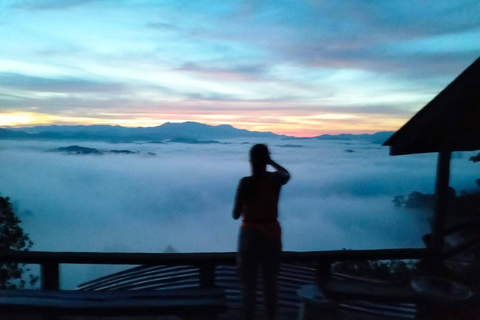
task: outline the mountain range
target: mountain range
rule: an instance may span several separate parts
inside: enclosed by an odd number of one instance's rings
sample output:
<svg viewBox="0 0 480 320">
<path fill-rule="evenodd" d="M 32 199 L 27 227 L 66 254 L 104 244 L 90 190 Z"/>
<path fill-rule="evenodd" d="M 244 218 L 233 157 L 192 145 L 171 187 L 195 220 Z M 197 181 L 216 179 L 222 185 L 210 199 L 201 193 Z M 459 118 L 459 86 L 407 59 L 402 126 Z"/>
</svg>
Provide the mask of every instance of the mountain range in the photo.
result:
<svg viewBox="0 0 480 320">
<path fill-rule="evenodd" d="M 329 135 L 328 134 L 315 137 L 305 138 L 299 138 L 282 135 L 278 135 L 271 132 L 264 132 L 250 131 L 243 129 L 237 129 L 230 125 L 223 125 L 213 126 L 195 122 L 172 123 L 168 122 L 157 127 L 141 127 L 133 128 L 118 126 L 100 125 L 80 126 L 60 126 L 56 125 L 46 126 L 39 126 L 19 128 L 0 128 L 0 139 L 43 140 L 90 140 L 114 142 L 127 142 L 142 141 L 159 142 L 165 140 L 186 140 L 190 141 L 220 139 L 243 138 L 255 138 L 308 139 L 331 140 L 359 140 L 377 143 L 382 143 L 391 136 L 394 132 L 379 132 L 372 134 L 365 134 L 355 135 L 351 134 Z"/>
</svg>

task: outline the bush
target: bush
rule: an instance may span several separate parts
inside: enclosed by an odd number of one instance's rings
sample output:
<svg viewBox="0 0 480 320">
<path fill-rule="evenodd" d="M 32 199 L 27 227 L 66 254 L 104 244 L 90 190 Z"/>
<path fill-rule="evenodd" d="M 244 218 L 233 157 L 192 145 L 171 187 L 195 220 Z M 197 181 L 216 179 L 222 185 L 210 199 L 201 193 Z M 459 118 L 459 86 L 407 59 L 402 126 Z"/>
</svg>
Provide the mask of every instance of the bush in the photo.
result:
<svg viewBox="0 0 480 320">
<path fill-rule="evenodd" d="M 27 251 L 31 248 L 33 244 L 28 235 L 23 230 L 20 225 L 21 221 L 15 214 L 12 208 L 9 198 L 0 196 L 0 251 Z M 12 289 L 25 287 L 25 280 L 23 279 L 23 275 L 30 270 L 26 268 L 24 264 L 12 263 L 0 263 L 0 289 Z M 32 287 L 39 278 L 30 274 L 28 279 Z"/>
<path fill-rule="evenodd" d="M 400 260 L 391 260 L 387 261 L 347 261 L 334 263 L 331 271 L 354 276 L 376 279 L 381 280 L 405 283 L 410 281 L 414 277 L 422 274 L 423 266 L 421 261 L 407 261 L 407 262 Z"/>
</svg>

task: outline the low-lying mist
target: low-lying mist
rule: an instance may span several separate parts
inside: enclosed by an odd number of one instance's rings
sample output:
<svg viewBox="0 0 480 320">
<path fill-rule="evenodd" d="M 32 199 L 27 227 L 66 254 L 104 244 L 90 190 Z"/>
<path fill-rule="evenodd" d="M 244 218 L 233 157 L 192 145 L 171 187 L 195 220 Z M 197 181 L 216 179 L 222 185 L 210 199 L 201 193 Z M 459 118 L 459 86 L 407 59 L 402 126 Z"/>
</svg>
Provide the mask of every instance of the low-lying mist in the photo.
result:
<svg viewBox="0 0 480 320">
<path fill-rule="evenodd" d="M 0 141 L 0 195 L 11 197 L 24 229 L 34 241 L 33 250 L 46 251 L 155 252 L 164 252 L 169 244 L 179 252 L 210 252 L 235 251 L 239 222 L 232 219 L 231 214 L 236 188 L 240 178 L 250 174 L 248 152 L 252 143 L 265 142 L 270 146 L 272 158 L 291 171 L 292 180 L 283 188 L 279 206 L 280 220 L 283 230 L 283 249 L 290 251 L 422 247 L 421 236 L 429 231 L 428 214 L 395 208 L 392 203 L 394 196 L 407 194 L 415 190 L 426 193 L 433 193 L 436 169 L 436 154 L 390 157 L 387 148 L 376 144 L 347 141 L 277 140 L 264 141 L 229 140 L 222 144 L 191 144 L 177 143 L 155 144 L 112 144 L 93 142 L 28 142 Z M 452 186 L 458 190 L 474 188 L 480 167 L 468 161 L 470 153 L 455 153 L 452 166 Z M 67 266 L 62 268 L 63 288 L 73 288 L 77 284 L 118 269 L 118 267 L 103 267 Z M 70 155 L 44 151 L 73 144 L 104 150 L 132 150 L 139 154 Z"/>
</svg>

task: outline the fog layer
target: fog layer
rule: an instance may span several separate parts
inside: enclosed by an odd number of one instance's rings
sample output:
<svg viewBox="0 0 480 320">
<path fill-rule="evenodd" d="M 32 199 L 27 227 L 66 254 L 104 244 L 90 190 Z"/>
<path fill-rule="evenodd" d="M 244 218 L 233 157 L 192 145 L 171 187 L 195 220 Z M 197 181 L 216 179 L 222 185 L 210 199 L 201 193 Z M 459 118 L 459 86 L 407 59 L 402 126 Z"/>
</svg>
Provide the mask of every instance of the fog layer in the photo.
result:
<svg viewBox="0 0 480 320">
<path fill-rule="evenodd" d="M 250 174 L 248 154 L 251 144 L 260 141 L 229 140 L 227 144 L 203 145 L 177 144 L 115 144 L 79 142 L 75 144 L 102 149 L 127 149 L 140 154 L 70 155 L 44 152 L 50 149 L 74 144 L 62 142 L 26 142 L 0 141 L 0 194 L 11 198 L 22 221 L 22 226 L 35 243 L 32 250 L 59 251 L 145 252 L 163 252 L 169 244 L 179 252 L 235 251 L 239 222 L 232 219 L 231 214 L 236 187 L 240 178 Z M 291 180 L 282 190 L 279 213 L 283 232 L 283 250 L 302 251 L 318 250 L 422 247 L 421 236 L 428 232 L 428 215 L 394 208 L 392 198 L 415 190 L 433 194 L 436 166 L 436 154 L 390 157 L 387 149 L 375 144 L 346 141 L 294 141 L 295 145 L 281 140 L 265 141 L 271 148 L 272 158 L 291 171 Z M 470 153 L 458 154 L 453 159 L 451 185 L 458 190 L 474 188 L 480 166 L 468 161 Z M 71 287 L 101 274 L 98 268 L 85 268 L 78 276 L 79 267 L 68 267 L 64 274 L 78 273 L 75 278 L 64 276 L 64 286 Z M 102 272 L 112 272 L 111 267 Z M 156 156 L 146 155 L 152 151 Z"/>
</svg>

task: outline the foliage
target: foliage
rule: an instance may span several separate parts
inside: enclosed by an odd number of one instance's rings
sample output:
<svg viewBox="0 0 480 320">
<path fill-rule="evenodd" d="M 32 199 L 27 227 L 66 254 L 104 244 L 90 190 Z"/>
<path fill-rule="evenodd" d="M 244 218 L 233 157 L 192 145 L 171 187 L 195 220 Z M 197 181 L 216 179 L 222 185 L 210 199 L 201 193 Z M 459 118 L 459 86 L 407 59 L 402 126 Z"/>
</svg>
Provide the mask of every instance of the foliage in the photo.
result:
<svg viewBox="0 0 480 320">
<path fill-rule="evenodd" d="M 8 197 L 5 198 L 0 196 L 0 251 L 28 251 L 33 244 L 28 235 L 29 234 L 24 233 L 20 225 L 21 221 L 14 213 L 12 206 Z M 31 271 L 24 266 L 24 265 L 16 263 L 0 263 L 0 289 L 4 289 L 21 288 L 25 287 L 25 281 L 22 277 L 26 272 Z M 39 278 L 30 274 L 30 283 L 32 287 Z"/>
<path fill-rule="evenodd" d="M 479 162 L 480 160 L 480 153 L 479 153 L 475 156 L 470 157 L 470 161 L 475 162 Z"/>
<path fill-rule="evenodd" d="M 393 201 L 392 201 L 397 208 L 404 207 L 410 209 L 419 209 L 429 211 L 433 210 L 434 202 L 434 195 L 430 194 L 424 194 L 415 190 L 406 197 L 402 195 L 400 196 L 396 196 Z"/>
<path fill-rule="evenodd" d="M 448 216 L 458 216 L 471 218 L 480 216 L 480 179 L 475 179 L 478 189 L 468 192 L 470 191 L 461 190 L 459 197 L 454 189 L 450 187 L 449 202 L 449 209 Z M 392 201 L 395 207 L 400 208 L 417 209 L 429 212 L 432 212 L 434 207 L 435 199 L 433 194 L 424 194 L 415 190 L 406 197 L 403 195 L 395 196 Z M 476 162 L 480 162 L 480 152 L 477 155 L 470 157 L 469 161 Z"/>
<path fill-rule="evenodd" d="M 387 261 L 344 261 L 333 264 L 331 271 L 346 274 L 353 276 L 369 278 L 381 280 L 405 283 L 410 281 L 414 277 L 422 274 L 423 266 L 421 261 L 414 261 L 391 260 Z"/>
<path fill-rule="evenodd" d="M 449 204 L 447 214 L 447 227 L 452 226 L 466 221 L 470 221 L 480 217 L 480 179 L 475 180 L 479 185 L 479 189 L 471 191 L 462 190 L 458 196 L 454 189 L 450 187 L 450 193 Z M 402 196 L 396 196 L 392 201 L 394 205 L 398 208 L 414 209 L 423 211 L 428 213 L 432 213 L 434 208 L 434 194 L 425 194 L 415 191 L 408 195 L 408 197 Z"/>
<path fill-rule="evenodd" d="M 477 189 L 469 191 L 462 190 L 457 196 L 456 190 L 450 187 L 449 200 L 449 206 L 447 214 L 447 226 L 478 218 L 480 217 L 480 179 L 476 179 Z M 392 201 L 395 207 L 399 208 L 414 209 L 424 211 L 429 213 L 433 212 L 435 201 L 435 196 L 432 194 L 424 194 L 415 190 L 406 197 L 402 195 L 394 197 Z M 475 162 L 480 162 L 480 152 L 475 156 L 470 157 L 470 161 Z"/>
</svg>

